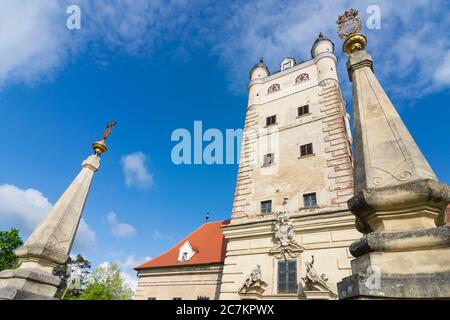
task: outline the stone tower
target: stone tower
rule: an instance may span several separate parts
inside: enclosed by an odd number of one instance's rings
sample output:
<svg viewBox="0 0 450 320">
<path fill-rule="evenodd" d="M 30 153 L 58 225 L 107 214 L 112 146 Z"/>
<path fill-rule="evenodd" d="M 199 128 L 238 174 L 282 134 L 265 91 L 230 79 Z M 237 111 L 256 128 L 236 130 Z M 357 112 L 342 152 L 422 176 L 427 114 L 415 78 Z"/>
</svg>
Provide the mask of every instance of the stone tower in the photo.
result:
<svg viewBox="0 0 450 320">
<path fill-rule="evenodd" d="M 306 275 L 304 262 L 314 255 L 317 269 L 328 274 L 331 290 L 324 289 L 322 293 L 328 298 L 333 297 L 336 282 L 349 273 L 349 254 L 344 244 L 359 237 L 353 226 L 354 219 L 347 209 L 347 201 L 353 194 L 351 140 L 345 102 L 342 97 L 336 66 L 337 62 L 332 41 L 320 33 L 311 50 L 312 60 L 296 62 L 294 58 L 285 58 L 280 65 L 280 71 L 271 74 L 262 59 L 251 69 L 248 87 L 248 106 L 231 222 L 224 230 L 228 243 L 221 293 L 223 299 L 253 297 L 255 293 L 260 298 L 269 297 L 300 298 L 299 292 L 307 289 L 300 279 Z M 277 242 L 273 235 L 278 212 L 287 212 L 290 218 L 284 222 L 293 224 L 293 236 L 289 245 L 282 246 L 275 250 Z M 238 292 L 246 276 L 257 264 L 261 265 L 262 280 L 268 285 L 257 293 Z M 295 289 L 284 290 L 277 279 L 280 274 L 278 261 L 293 261 L 290 272 L 295 275 Z M 327 259 L 334 261 L 331 265 Z M 327 258 L 325 248 L 329 254 Z"/>
</svg>

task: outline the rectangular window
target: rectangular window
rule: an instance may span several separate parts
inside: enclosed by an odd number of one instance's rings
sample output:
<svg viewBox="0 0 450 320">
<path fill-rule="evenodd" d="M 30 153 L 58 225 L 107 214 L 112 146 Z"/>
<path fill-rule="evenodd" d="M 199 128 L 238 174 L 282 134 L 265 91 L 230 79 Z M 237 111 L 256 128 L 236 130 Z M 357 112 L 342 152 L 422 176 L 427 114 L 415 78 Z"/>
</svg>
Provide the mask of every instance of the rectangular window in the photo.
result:
<svg viewBox="0 0 450 320">
<path fill-rule="evenodd" d="M 313 144 L 311 143 L 309 144 L 308 144 L 300 146 L 300 156 L 302 157 L 310 155 L 314 154 L 313 153 Z"/>
<path fill-rule="evenodd" d="M 267 117 L 266 120 L 266 126 L 268 126 L 275 125 L 276 123 L 276 115 L 272 115 L 274 116 Z"/>
<path fill-rule="evenodd" d="M 297 260 L 283 260 L 278 262 L 278 293 L 297 293 L 298 288 L 297 279 Z"/>
<path fill-rule="evenodd" d="M 148 300 L 156 300 L 156 297 L 148 297 Z"/>
<path fill-rule="evenodd" d="M 265 201 L 261 202 L 261 213 L 265 214 L 266 213 L 271 213 L 272 211 L 272 201 Z"/>
<path fill-rule="evenodd" d="M 273 164 L 274 162 L 274 154 L 272 153 L 270 154 L 268 154 L 264 156 L 264 161 L 263 165 L 265 166 L 269 166 Z"/>
<path fill-rule="evenodd" d="M 182 300 L 182 298 L 180 297 L 174 297 L 173 300 Z"/>
<path fill-rule="evenodd" d="M 309 114 L 309 105 L 304 105 L 306 106 L 299 107 L 298 110 L 298 115 L 299 117 L 304 115 Z"/>
<path fill-rule="evenodd" d="M 310 193 L 312 194 L 307 194 L 303 195 L 303 197 L 304 207 L 307 208 L 316 207 L 317 205 L 317 200 L 316 193 Z"/>
<path fill-rule="evenodd" d="M 209 297 L 205 296 L 199 296 L 198 295 L 197 300 L 209 300 Z"/>
</svg>

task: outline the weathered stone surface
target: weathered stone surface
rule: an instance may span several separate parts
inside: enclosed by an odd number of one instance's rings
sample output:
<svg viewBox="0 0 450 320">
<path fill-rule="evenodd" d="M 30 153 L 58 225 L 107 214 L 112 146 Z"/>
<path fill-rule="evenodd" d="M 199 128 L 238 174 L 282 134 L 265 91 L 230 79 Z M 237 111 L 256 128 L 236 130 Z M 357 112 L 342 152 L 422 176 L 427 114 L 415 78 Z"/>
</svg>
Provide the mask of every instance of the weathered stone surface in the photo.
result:
<svg viewBox="0 0 450 320">
<path fill-rule="evenodd" d="M 55 298 L 36 294 L 30 292 L 17 289 L 8 287 L 4 288 L 0 288 L 0 300 L 58 300 Z"/>
<path fill-rule="evenodd" d="M 355 274 L 346 278 L 338 284 L 339 299 L 422 299 L 437 299 L 450 297 L 450 272 L 442 272 L 444 273 L 422 274 L 401 275 L 395 274 L 382 274 L 379 280 L 380 288 L 375 288 L 372 280 L 373 274 Z"/>
<path fill-rule="evenodd" d="M 447 225 L 442 227 L 405 232 L 385 233 L 372 233 L 367 235 L 355 242 L 350 247 L 350 252 L 355 258 L 371 252 L 388 252 L 409 251 L 418 250 L 424 248 L 435 248 L 450 247 L 450 226 Z"/>
<path fill-rule="evenodd" d="M 360 51 L 350 56 L 347 66 L 353 83 L 353 102 L 354 148 L 355 152 L 354 159 L 355 170 L 354 174 L 355 184 L 355 194 L 363 190 L 398 185 L 406 182 L 429 179 L 437 180 L 436 176 L 417 145 L 370 67 L 373 63 L 371 56 L 364 51 Z"/>
<path fill-rule="evenodd" d="M 405 231 L 444 225 L 447 219 L 445 214 L 445 210 L 450 200 L 450 186 L 428 179 L 409 182 L 389 187 L 368 189 L 360 191 L 352 198 L 348 202 L 349 208 L 359 221 L 358 230 L 363 233 L 389 231 Z"/>
</svg>

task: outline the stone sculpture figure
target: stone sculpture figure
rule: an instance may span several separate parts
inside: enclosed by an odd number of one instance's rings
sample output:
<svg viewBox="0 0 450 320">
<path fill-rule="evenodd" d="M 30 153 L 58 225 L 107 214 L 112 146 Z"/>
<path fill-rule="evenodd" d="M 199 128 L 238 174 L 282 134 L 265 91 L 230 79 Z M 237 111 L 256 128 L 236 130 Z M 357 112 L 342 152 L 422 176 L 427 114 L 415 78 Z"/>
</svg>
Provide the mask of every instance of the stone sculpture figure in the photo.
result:
<svg viewBox="0 0 450 320">
<path fill-rule="evenodd" d="M 253 286 L 251 285 L 255 283 L 259 280 L 261 280 L 262 276 L 261 270 L 261 266 L 258 264 L 252 271 L 245 281 L 245 286 L 248 287 Z"/>
<path fill-rule="evenodd" d="M 308 283 L 320 283 L 325 284 L 328 280 L 327 276 L 323 273 L 320 277 L 319 275 L 314 267 L 314 256 L 311 256 L 311 262 L 305 262 L 306 268 L 306 273 L 305 282 Z"/>
<path fill-rule="evenodd" d="M 245 294 L 254 293 L 261 294 L 265 291 L 265 287 L 267 287 L 267 283 L 262 280 L 262 273 L 261 266 L 258 264 L 251 272 L 247 278 L 245 279 L 244 283 L 240 289 L 238 290 L 239 294 Z"/>
<path fill-rule="evenodd" d="M 293 223 L 289 221 L 288 213 L 284 212 L 279 212 L 281 213 L 277 213 L 277 219 L 273 225 L 275 233 L 274 236 L 277 241 L 281 246 L 285 247 L 290 244 L 295 242 L 294 237 L 295 236 Z"/>
</svg>

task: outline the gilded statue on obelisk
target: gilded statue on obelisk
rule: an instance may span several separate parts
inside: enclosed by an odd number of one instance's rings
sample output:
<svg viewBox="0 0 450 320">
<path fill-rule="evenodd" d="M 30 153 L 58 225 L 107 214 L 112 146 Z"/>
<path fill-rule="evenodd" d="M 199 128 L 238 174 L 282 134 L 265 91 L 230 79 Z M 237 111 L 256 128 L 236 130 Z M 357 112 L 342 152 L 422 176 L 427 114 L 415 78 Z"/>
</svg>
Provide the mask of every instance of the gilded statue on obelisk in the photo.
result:
<svg viewBox="0 0 450 320">
<path fill-rule="evenodd" d="M 99 141 L 94 143 L 93 146 L 94 151 L 97 156 L 99 156 L 103 153 L 105 153 L 108 149 L 105 143 L 105 141 L 109 136 L 111 133 L 113 128 L 116 126 L 117 122 L 113 120 L 108 123 L 106 128 L 102 136 L 102 140 Z"/>
<path fill-rule="evenodd" d="M 346 55 L 349 56 L 357 51 L 364 50 L 367 45 L 367 39 L 365 35 L 361 33 L 362 25 L 362 20 L 358 15 L 359 11 L 354 9 L 350 9 L 340 16 L 337 22 L 338 27 L 337 28 L 339 37 L 345 40 L 343 46 L 343 50 Z"/>
</svg>

